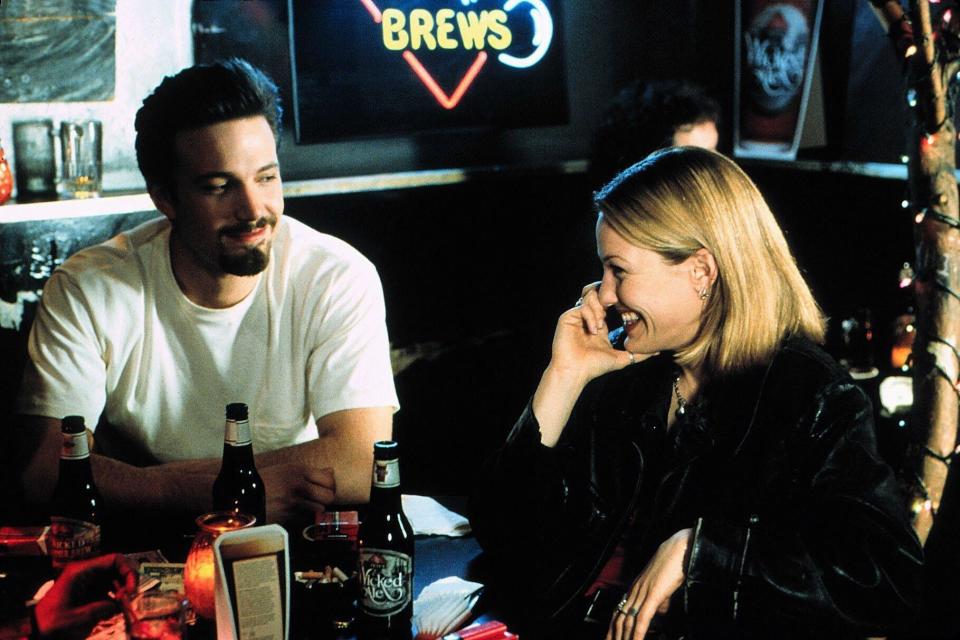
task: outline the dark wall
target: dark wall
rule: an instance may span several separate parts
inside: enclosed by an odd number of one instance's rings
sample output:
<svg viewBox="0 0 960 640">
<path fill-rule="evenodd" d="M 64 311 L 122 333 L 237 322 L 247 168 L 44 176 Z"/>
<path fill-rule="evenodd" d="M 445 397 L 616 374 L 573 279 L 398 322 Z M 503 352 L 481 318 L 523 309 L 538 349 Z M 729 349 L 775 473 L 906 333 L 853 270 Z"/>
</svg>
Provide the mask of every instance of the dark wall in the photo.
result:
<svg viewBox="0 0 960 640">
<path fill-rule="evenodd" d="M 319 229 L 344 238 L 367 255 L 378 266 L 386 298 L 390 336 L 394 347 L 407 348 L 416 360 L 395 377 L 402 408 L 395 418 L 396 434 L 405 450 L 404 478 L 411 491 L 463 493 L 482 457 L 500 443 L 534 388 L 547 361 L 556 317 L 577 299 L 581 286 L 599 275 L 593 239 L 593 219 L 584 175 L 511 174 L 474 183 L 424 189 L 293 200 L 287 212 Z"/>
</svg>

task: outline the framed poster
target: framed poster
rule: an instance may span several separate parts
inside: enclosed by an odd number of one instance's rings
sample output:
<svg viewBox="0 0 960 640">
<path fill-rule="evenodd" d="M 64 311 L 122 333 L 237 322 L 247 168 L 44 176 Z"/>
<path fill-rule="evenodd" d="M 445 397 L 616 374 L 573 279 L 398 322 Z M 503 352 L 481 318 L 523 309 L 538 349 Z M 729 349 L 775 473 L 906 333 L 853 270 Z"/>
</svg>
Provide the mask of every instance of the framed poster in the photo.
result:
<svg viewBox="0 0 960 640">
<path fill-rule="evenodd" d="M 794 160 L 796 156 L 805 117 L 816 56 L 823 5 L 822 0 L 736 0 L 735 17 L 734 156 Z"/>
</svg>

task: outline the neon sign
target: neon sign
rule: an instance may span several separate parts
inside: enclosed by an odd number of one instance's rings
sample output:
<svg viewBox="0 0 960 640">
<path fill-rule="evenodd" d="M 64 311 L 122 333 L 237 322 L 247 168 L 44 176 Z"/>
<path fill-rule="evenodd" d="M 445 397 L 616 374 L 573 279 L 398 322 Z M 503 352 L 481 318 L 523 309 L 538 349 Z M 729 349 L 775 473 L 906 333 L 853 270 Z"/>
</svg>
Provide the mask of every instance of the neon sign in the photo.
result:
<svg viewBox="0 0 960 640">
<path fill-rule="evenodd" d="M 433 11 L 423 8 L 414 8 L 408 12 L 395 8 L 380 9 L 374 0 L 359 0 L 382 30 L 383 47 L 390 51 L 398 51 L 424 85 L 443 108 L 452 110 L 458 105 L 488 59 L 487 49 L 498 51 L 497 59 L 501 64 L 518 69 L 531 68 L 543 59 L 550 47 L 554 32 L 553 18 L 542 0 L 506 0 L 501 8 L 481 11 L 444 8 Z M 422 49 L 430 50 L 478 50 L 477 55 L 452 93 L 448 96 L 415 54 Z M 510 23 L 513 14 L 520 15 L 522 5 L 528 5 L 528 14 L 534 25 L 531 41 L 533 52 L 521 58 L 505 51 L 513 44 L 514 38 Z M 461 4 L 468 7 L 478 0 L 461 0 Z"/>
<path fill-rule="evenodd" d="M 498 129 L 565 124 L 568 120 L 561 0 L 339 0 L 330 3 L 313 0 L 288 0 L 294 120 L 298 142 L 318 142 L 357 137 L 472 129 Z"/>
</svg>

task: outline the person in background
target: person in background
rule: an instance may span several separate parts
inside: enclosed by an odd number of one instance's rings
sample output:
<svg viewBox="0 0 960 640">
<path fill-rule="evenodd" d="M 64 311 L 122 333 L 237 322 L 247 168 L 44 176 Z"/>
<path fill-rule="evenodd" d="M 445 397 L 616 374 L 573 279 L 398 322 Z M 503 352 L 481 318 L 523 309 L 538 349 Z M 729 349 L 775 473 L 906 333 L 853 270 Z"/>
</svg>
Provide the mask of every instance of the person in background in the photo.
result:
<svg viewBox="0 0 960 640">
<path fill-rule="evenodd" d="M 109 554 L 68 564 L 49 590 L 35 605 L 30 615 L 0 624 L 0 640 L 21 640 L 25 638 L 86 638 L 96 623 L 120 612 L 119 600 L 108 596 L 112 591 L 117 597 L 125 593 L 134 593 L 137 586 L 137 571 L 122 554 Z"/>
<path fill-rule="evenodd" d="M 818 346 L 824 335 L 824 317 L 799 271 L 775 219 L 753 182 L 734 162 L 715 152 L 695 147 L 661 149 L 618 175 L 595 195 L 597 248 L 603 279 L 583 287 L 579 303 L 561 315 L 555 330 L 551 359 L 530 402 L 503 445 L 483 467 L 471 504 L 471 523 L 494 571 L 490 583 L 507 589 L 531 616 L 531 636 L 641 638 L 651 629 L 657 638 L 849 638 L 881 635 L 911 622 L 918 603 L 922 550 L 910 524 L 907 502 L 892 472 L 877 453 L 870 401 L 849 375 Z M 608 337 L 608 312 L 622 320 L 623 348 L 615 348 Z"/>
<path fill-rule="evenodd" d="M 718 102 L 707 94 L 700 85 L 681 79 L 635 80 L 622 88 L 607 109 L 595 134 L 590 165 L 592 187 L 599 188 L 618 173 L 644 158 L 654 151 L 668 146 L 691 145 L 716 150 L 719 138 L 720 108 Z"/>
<path fill-rule="evenodd" d="M 225 404 L 248 403 L 256 462 L 266 488 L 268 520 L 279 521 L 323 510 L 331 502 L 356 503 L 368 500 L 374 441 L 390 438 L 393 413 L 398 406 L 391 369 L 382 287 L 375 267 L 352 247 L 286 216 L 277 147 L 282 114 L 276 86 L 267 76 L 241 59 L 191 67 L 163 80 L 136 113 L 136 154 L 152 200 L 163 216 L 73 255 L 58 268 L 46 284 L 28 342 L 29 358 L 19 396 L 21 480 L 26 501 L 42 504 L 50 495 L 57 475 L 60 417 L 79 413 L 94 432 L 93 474 L 106 506 L 203 513 L 211 507 L 211 487 L 221 462 Z"/>
</svg>

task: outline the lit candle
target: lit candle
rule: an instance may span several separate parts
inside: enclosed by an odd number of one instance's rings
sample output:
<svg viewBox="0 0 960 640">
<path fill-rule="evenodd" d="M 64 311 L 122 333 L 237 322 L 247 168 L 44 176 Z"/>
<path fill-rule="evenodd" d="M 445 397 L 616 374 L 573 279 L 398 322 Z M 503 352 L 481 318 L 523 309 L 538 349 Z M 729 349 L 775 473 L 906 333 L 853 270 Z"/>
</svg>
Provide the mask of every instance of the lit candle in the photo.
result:
<svg viewBox="0 0 960 640">
<path fill-rule="evenodd" d="M 183 576 L 185 592 L 198 616 L 210 619 L 215 618 L 215 571 L 214 542 L 223 532 L 252 527 L 256 519 L 250 515 L 232 512 L 211 512 L 198 517 L 196 521 L 199 529 L 186 559 Z"/>
</svg>

